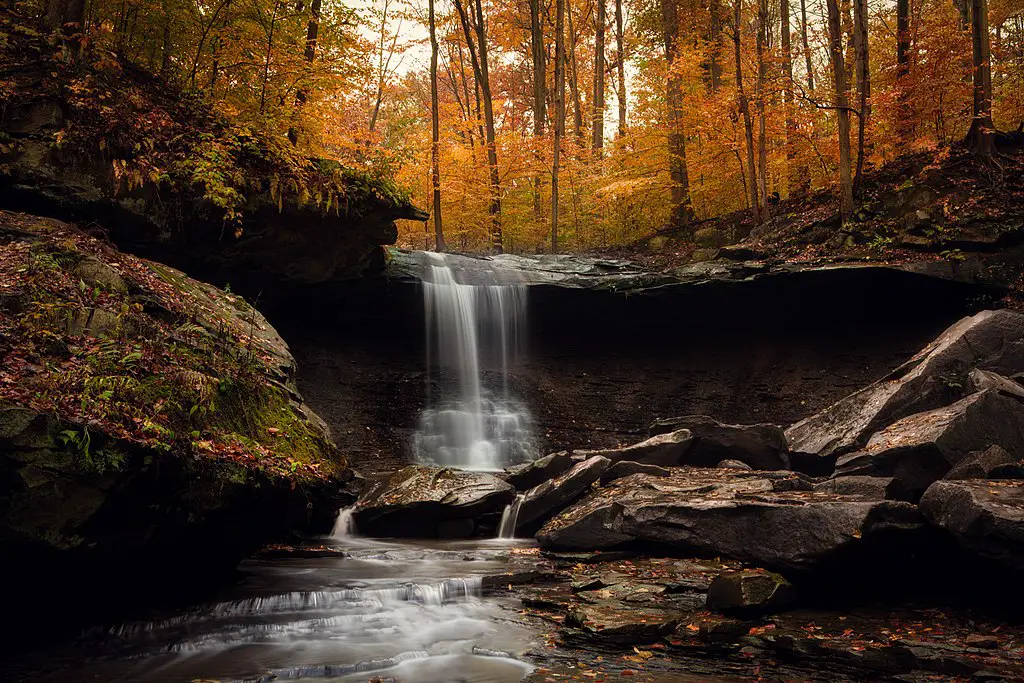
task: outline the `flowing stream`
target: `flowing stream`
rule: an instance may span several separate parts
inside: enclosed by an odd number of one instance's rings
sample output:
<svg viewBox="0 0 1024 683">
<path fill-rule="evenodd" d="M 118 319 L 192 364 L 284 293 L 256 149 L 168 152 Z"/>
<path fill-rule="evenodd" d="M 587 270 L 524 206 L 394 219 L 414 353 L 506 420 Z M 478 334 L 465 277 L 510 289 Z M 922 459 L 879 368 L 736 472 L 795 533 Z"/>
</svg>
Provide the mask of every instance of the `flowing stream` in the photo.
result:
<svg viewBox="0 0 1024 683">
<path fill-rule="evenodd" d="M 248 560 L 240 568 L 246 578 L 242 586 L 214 602 L 155 621 L 130 623 L 86 635 L 71 652 L 47 653 L 47 667 L 60 666 L 61 670 L 33 679 L 54 682 L 95 680 L 108 682 L 185 683 L 195 680 L 241 681 L 304 680 L 361 683 L 378 680 L 400 683 L 514 683 L 529 673 L 532 666 L 516 658 L 535 642 L 535 634 L 518 620 L 517 605 L 507 599 L 482 596 L 482 576 L 501 572 L 511 547 L 508 541 L 394 543 L 350 536 L 330 542 L 345 552 L 300 551 L 285 558 Z"/>
<path fill-rule="evenodd" d="M 527 410 L 510 392 L 508 378 L 520 352 L 526 323 L 527 288 L 514 282 L 513 273 L 489 269 L 459 270 L 444 255 L 426 252 L 429 262 L 423 287 L 426 322 L 428 381 L 427 408 L 423 411 L 413 445 L 415 458 L 421 463 L 481 471 L 496 471 L 512 465 L 527 462 L 537 457 L 533 423 Z"/>
</svg>

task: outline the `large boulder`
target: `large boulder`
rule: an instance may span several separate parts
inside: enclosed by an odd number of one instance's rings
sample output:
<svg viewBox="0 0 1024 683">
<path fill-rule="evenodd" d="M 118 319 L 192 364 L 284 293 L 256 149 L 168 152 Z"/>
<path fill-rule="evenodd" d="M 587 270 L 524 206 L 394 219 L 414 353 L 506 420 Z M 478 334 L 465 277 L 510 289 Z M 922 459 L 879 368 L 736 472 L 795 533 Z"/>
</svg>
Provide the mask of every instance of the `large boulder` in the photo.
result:
<svg viewBox="0 0 1024 683">
<path fill-rule="evenodd" d="M 1023 468 L 1017 459 L 1000 446 L 995 445 L 983 451 L 977 451 L 970 453 L 949 471 L 944 478 L 948 480 L 993 479 L 1010 479 L 1019 478 Z"/>
<path fill-rule="evenodd" d="M 820 456 L 836 456 L 862 447 L 873 434 L 903 417 L 941 407 L 960 399 L 969 388 L 968 374 L 978 368 L 1009 376 L 1024 371 L 1024 315 L 1007 310 L 988 310 L 958 321 L 911 359 L 882 379 L 789 428 L 785 433 L 792 451 Z"/>
<path fill-rule="evenodd" d="M 738 571 L 723 572 L 713 579 L 709 587 L 706 604 L 709 609 L 724 612 L 751 613 L 782 610 L 794 602 L 795 593 L 791 583 L 779 574 L 758 570 L 742 570 Z"/>
<path fill-rule="evenodd" d="M 1024 571 L 1024 484 L 1017 481 L 975 481 L 939 481 L 930 486 L 920 501 L 920 511 L 929 522 L 946 531 L 963 547 L 1014 571 Z"/>
<path fill-rule="evenodd" d="M 694 442 L 691 432 L 685 429 L 679 429 L 653 436 L 641 442 L 620 448 L 596 450 L 576 451 L 577 457 L 586 458 L 601 456 L 613 462 L 626 461 L 663 466 L 673 466 L 682 464 Z"/>
<path fill-rule="evenodd" d="M 594 493 L 547 523 L 536 536 L 543 548 L 555 550 L 583 550 L 608 549 L 633 541 L 655 542 L 679 547 L 685 551 L 732 558 L 783 571 L 810 571 L 858 545 L 889 532 L 915 532 L 922 524 L 916 509 L 907 503 L 794 489 L 791 473 L 680 468 L 664 479 L 635 474 Z"/>
<path fill-rule="evenodd" d="M 682 429 L 688 430 L 694 441 L 685 455 L 684 464 L 699 467 L 712 467 L 724 460 L 738 460 L 758 470 L 785 469 L 789 467 L 788 450 L 785 433 L 779 426 L 767 424 L 743 425 L 724 424 L 710 417 L 701 415 L 692 415 L 658 420 L 651 425 L 650 431 L 654 436 Z"/>
<path fill-rule="evenodd" d="M 410 465 L 372 484 L 357 502 L 354 512 L 356 526 L 362 534 L 380 537 L 433 537 L 450 534 L 452 529 L 463 529 L 460 535 L 471 536 L 476 529 L 475 520 L 482 515 L 500 512 L 515 499 L 515 488 L 492 474 L 417 465 Z"/>
<path fill-rule="evenodd" d="M 574 463 L 572 456 L 566 450 L 547 455 L 532 462 L 509 468 L 499 476 L 520 491 L 526 491 L 554 478 L 562 474 L 572 467 Z"/>
<path fill-rule="evenodd" d="M 906 417 L 872 436 L 863 450 L 840 457 L 836 465 L 836 475 L 891 476 L 898 480 L 905 490 L 918 497 L 932 483 L 942 478 L 971 452 L 983 450 L 992 445 L 998 445 L 1011 452 L 1024 452 L 1024 405 L 1019 401 L 997 391 L 987 390 L 967 397 L 949 406 Z"/>
<path fill-rule="evenodd" d="M 577 464 L 564 474 L 554 479 L 543 483 L 527 492 L 522 500 L 517 521 L 517 528 L 528 529 L 535 528 L 556 513 L 571 505 L 589 491 L 592 485 L 598 482 L 613 464 L 607 457 L 594 456 Z"/>
</svg>

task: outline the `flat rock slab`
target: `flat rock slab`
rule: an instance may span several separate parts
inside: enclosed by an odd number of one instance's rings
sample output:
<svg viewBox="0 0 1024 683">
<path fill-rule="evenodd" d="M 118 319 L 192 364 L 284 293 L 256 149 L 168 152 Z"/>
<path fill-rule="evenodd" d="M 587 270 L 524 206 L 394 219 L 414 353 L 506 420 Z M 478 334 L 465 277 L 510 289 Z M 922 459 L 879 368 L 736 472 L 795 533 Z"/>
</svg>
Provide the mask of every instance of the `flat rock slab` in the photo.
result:
<svg viewBox="0 0 1024 683">
<path fill-rule="evenodd" d="M 683 429 L 688 430 L 694 441 L 686 453 L 683 461 L 679 463 L 699 467 L 712 467 L 725 460 L 734 460 L 744 463 L 754 469 L 763 470 L 787 469 L 789 465 L 787 440 L 782 428 L 769 424 L 739 425 L 725 424 L 705 415 L 690 415 L 657 420 L 649 427 L 650 434 L 657 435 Z"/>
<path fill-rule="evenodd" d="M 1024 371 L 1024 315 L 1007 310 L 988 310 L 958 321 L 911 359 L 884 378 L 789 428 L 785 433 L 792 451 L 823 456 L 835 456 L 862 447 L 874 433 L 907 416 L 941 407 L 958 400 L 969 386 L 966 374 L 977 368 L 1008 376 Z"/>
<path fill-rule="evenodd" d="M 920 502 L 921 512 L 929 522 L 951 534 L 960 545 L 1010 570 L 1024 571 L 1024 481 L 994 481 L 974 480 L 954 481 L 946 480 L 934 483 L 925 493 Z"/>
<path fill-rule="evenodd" d="M 744 471 L 720 469 L 675 468 L 671 477 L 629 476 L 593 493 L 547 523 L 536 536 L 542 548 L 557 550 L 584 550 L 607 549 L 636 541 L 666 543 L 695 553 L 727 557 L 782 571 L 810 571 L 881 532 L 917 532 L 924 523 L 915 507 L 907 503 L 794 489 L 794 479 L 801 483 L 794 473 Z"/>
<path fill-rule="evenodd" d="M 695 442 L 690 431 L 685 429 L 678 429 L 651 437 L 638 443 L 618 448 L 610 449 L 578 451 L 576 457 L 588 458 L 599 456 L 606 458 L 614 463 L 626 461 L 659 466 L 683 465 L 689 451 Z"/>
<path fill-rule="evenodd" d="M 475 527 L 474 520 L 481 515 L 500 512 L 515 499 L 515 488 L 493 475 L 453 469 L 412 465 L 398 471 L 386 478 L 373 483 L 357 502 L 354 515 L 357 528 L 365 535 L 383 537 L 436 537 L 442 529 L 449 538 L 454 529 L 462 530 L 460 535 L 472 535 Z"/>
<path fill-rule="evenodd" d="M 609 600 L 591 604 L 582 604 L 570 609 L 565 624 L 577 627 L 586 634 L 608 641 L 624 644 L 645 644 L 653 642 L 674 631 L 683 614 L 677 611 L 662 609 L 647 605 Z"/>
<path fill-rule="evenodd" d="M 543 483 L 524 494 L 517 520 L 517 530 L 535 528 L 555 514 L 573 503 L 587 493 L 593 484 L 597 483 L 611 466 L 613 461 L 601 456 L 593 456 L 582 462 L 578 463 L 561 476 Z"/>
</svg>

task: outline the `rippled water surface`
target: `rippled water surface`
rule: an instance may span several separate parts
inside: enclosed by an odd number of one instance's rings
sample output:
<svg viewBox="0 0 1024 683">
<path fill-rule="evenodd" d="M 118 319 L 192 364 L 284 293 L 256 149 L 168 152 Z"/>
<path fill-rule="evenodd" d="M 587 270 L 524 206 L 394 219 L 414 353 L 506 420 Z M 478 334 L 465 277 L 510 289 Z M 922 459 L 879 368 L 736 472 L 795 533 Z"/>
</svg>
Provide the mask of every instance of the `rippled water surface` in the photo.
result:
<svg viewBox="0 0 1024 683">
<path fill-rule="evenodd" d="M 406 683 L 512 683 L 527 675 L 532 667 L 516 658 L 534 642 L 534 634 L 520 622 L 513 602 L 481 595 L 481 576 L 501 572 L 512 547 L 508 541 L 490 541 L 410 544 L 360 539 L 333 541 L 346 551 L 344 556 L 308 557 L 247 561 L 241 568 L 247 580 L 217 601 L 155 621 L 129 623 L 85 637 L 74 649 L 88 660 L 39 679 L 52 682 L 93 680 L 156 683 L 212 679 L 226 681 L 305 680 L 351 682 L 378 680 Z"/>
</svg>

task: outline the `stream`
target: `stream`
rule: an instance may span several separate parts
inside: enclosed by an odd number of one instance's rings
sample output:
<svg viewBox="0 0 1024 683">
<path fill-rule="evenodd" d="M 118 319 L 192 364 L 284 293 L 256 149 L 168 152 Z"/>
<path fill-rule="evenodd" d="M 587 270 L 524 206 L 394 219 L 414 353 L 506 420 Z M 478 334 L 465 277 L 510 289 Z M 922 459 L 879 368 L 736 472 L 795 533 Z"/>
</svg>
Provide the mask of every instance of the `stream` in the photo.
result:
<svg viewBox="0 0 1024 683">
<path fill-rule="evenodd" d="M 501 572 L 512 549 L 530 543 L 505 540 L 394 542 L 354 538 L 327 539 L 328 545 L 299 548 L 276 557 L 246 561 L 238 568 L 245 580 L 213 602 L 153 621 L 133 622 L 86 634 L 68 651 L 45 653 L 47 674 L 34 680 L 53 682 L 94 681 L 153 683 L 185 683 L 196 680 L 241 681 L 304 680 L 344 682 L 393 681 L 400 683 L 514 683 L 528 674 L 533 667 L 517 658 L 537 640 L 534 633 L 519 620 L 515 599 L 482 596 L 481 577 Z"/>
</svg>

